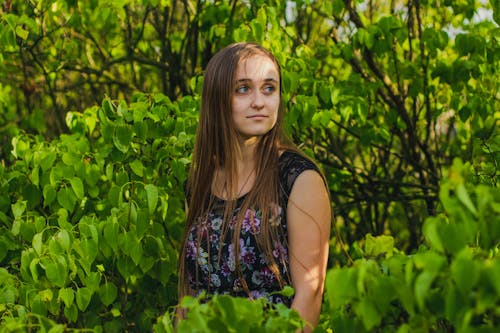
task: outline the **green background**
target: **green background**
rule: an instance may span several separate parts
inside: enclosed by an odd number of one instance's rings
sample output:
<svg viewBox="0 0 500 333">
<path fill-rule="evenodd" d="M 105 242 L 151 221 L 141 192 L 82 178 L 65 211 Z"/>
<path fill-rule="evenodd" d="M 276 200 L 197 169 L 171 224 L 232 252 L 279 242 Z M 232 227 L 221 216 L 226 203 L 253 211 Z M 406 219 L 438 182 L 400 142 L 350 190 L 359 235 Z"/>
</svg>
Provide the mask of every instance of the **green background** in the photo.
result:
<svg viewBox="0 0 500 333">
<path fill-rule="evenodd" d="M 306 153 L 317 159 L 328 180 L 334 214 L 326 290 L 318 332 L 496 332 L 500 326 L 500 196 L 498 181 L 500 90 L 500 1 L 479 1 L 375 1 L 180 1 L 172 0 L 4 1 L 0 7 L 0 330 L 10 332 L 43 331 L 170 332 L 177 298 L 177 260 L 184 220 L 182 185 L 186 179 L 197 121 L 204 68 L 213 53 L 233 41 L 257 41 L 275 53 L 282 68 L 287 132 Z M 190 309 L 187 319 L 179 324 L 180 332 L 292 332 L 303 324 L 295 312 L 283 307 L 269 308 L 263 299 L 256 302 L 221 295 L 205 302 L 189 297 L 182 305 Z"/>
</svg>

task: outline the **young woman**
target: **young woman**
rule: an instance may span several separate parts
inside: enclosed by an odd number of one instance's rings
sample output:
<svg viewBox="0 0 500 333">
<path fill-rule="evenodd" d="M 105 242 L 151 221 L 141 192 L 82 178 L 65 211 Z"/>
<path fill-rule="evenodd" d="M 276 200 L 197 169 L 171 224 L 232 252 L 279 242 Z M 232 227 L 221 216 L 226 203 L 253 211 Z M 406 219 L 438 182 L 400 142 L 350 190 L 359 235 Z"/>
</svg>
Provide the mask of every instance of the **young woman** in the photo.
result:
<svg viewBox="0 0 500 333">
<path fill-rule="evenodd" d="M 235 43 L 221 50 L 212 58 L 207 66 L 203 85 L 201 111 L 186 194 L 187 214 L 186 232 L 179 262 L 179 300 L 185 295 L 198 295 L 201 291 L 253 298 L 264 297 L 275 303 L 284 303 L 295 309 L 309 324 L 306 330 L 310 330 L 318 321 L 321 306 L 327 261 L 331 219 L 331 206 L 325 180 L 317 166 L 283 138 L 282 130 L 283 110 L 281 96 L 281 80 L 280 67 L 272 54 L 260 45 L 253 43 Z M 296 291 L 291 299 L 278 293 L 288 285 Z"/>
</svg>

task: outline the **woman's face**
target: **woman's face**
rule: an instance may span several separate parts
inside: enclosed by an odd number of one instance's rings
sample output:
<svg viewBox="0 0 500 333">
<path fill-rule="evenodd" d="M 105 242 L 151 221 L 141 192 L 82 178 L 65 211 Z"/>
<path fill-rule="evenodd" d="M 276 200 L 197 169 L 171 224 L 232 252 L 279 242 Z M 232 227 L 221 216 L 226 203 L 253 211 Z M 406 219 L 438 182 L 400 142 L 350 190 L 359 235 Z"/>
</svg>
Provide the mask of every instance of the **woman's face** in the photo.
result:
<svg viewBox="0 0 500 333">
<path fill-rule="evenodd" d="M 272 129 L 276 123 L 277 119 L 280 102 L 280 90 L 279 73 L 276 65 L 270 58 L 264 55 L 254 55 L 250 57 L 240 61 L 237 68 L 235 82 L 235 86 L 231 97 L 232 113 L 233 122 L 242 139 L 246 140 L 259 137 L 264 135 Z"/>
</svg>

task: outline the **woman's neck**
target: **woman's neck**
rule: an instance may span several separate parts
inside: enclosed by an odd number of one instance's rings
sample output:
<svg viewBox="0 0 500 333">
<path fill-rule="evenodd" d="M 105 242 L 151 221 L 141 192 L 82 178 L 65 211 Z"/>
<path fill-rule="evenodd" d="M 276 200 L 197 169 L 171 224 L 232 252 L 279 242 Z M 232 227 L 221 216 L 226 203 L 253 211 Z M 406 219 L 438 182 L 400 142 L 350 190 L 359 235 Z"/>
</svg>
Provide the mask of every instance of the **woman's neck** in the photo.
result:
<svg viewBox="0 0 500 333">
<path fill-rule="evenodd" d="M 255 159 L 256 150 L 258 142 L 258 137 L 253 137 L 244 140 L 240 140 L 239 145 L 240 143 L 240 156 L 238 156 L 236 161 L 237 163 L 237 167 L 238 171 L 243 171 L 249 167 L 247 166 L 255 167 Z"/>
<path fill-rule="evenodd" d="M 212 191 L 218 196 L 225 199 L 230 198 L 235 198 L 248 192 L 252 187 L 256 176 L 255 172 L 256 164 L 256 150 L 258 142 L 258 137 L 239 141 L 240 147 L 238 156 L 235 156 L 237 182 L 232 185 L 234 189 L 228 191 L 228 170 L 218 169 L 215 174 L 215 178 L 212 187 Z M 228 195 L 228 192 L 232 193 Z"/>
</svg>

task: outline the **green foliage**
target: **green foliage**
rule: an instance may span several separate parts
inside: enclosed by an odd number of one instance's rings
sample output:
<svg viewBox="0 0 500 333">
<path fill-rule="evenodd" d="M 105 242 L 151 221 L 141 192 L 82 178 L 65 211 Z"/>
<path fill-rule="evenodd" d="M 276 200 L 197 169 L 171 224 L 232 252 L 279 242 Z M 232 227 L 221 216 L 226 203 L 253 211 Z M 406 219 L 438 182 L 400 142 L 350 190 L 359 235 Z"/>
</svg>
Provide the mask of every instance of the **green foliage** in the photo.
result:
<svg viewBox="0 0 500 333">
<path fill-rule="evenodd" d="M 438 208 L 439 182 L 444 168 L 457 157 L 474 162 L 477 173 L 484 183 L 496 184 L 498 151 L 497 142 L 499 101 L 498 96 L 499 41 L 493 37 L 498 30 L 494 23 L 473 18 L 466 26 L 459 23 L 461 19 L 469 19 L 481 5 L 472 1 L 448 4 L 431 1 L 420 4 L 398 3 L 397 8 L 378 2 L 367 11 L 351 2 L 334 3 L 332 8 L 325 4 L 318 12 L 318 21 L 326 13 L 332 13 L 334 24 L 319 29 L 315 39 L 297 48 L 297 54 L 306 64 L 289 70 L 315 80 L 303 80 L 290 108 L 290 117 L 295 140 L 312 148 L 315 156 L 324 165 L 329 178 L 340 231 L 349 244 L 369 233 L 378 235 L 389 233 L 396 237 L 396 242 L 403 250 L 416 250 L 422 238 L 421 227 L 427 216 L 435 214 Z M 298 51 L 307 49 L 307 56 L 302 56 Z M 450 24 L 456 31 L 450 32 Z"/>
<path fill-rule="evenodd" d="M 3 270 L 7 298 L 4 303 L 22 307 L 23 311 L 66 323 L 71 327 L 85 327 L 107 331 L 120 331 L 130 326 L 140 331 L 151 330 L 152 321 L 167 307 L 176 304 L 176 274 L 178 241 L 182 232 L 183 214 L 183 188 L 192 145 L 198 100 L 189 96 L 173 104 L 166 96 L 137 94 L 131 104 L 104 99 L 101 107 L 93 107 L 81 113 L 68 113 L 68 127 L 75 132 L 47 143 L 29 135 L 21 135 L 14 138 L 12 143 L 15 162 L 1 177 L 2 229 L 0 239 Z M 4 318 L 11 318 L 8 312 L 3 308 Z M 31 325 L 27 318 L 24 325 Z"/>
<path fill-rule="evenodd" d="M 79 2 L 42 0 L 38 1 L 3 1 L 0 17 L 0 329 L 8 331 L 147 331 L 172 332 L 176 304 L 177 258 L 184 220 L 183 192 L 200 102 L 202 71 L 215 51 L 233 41 L 253 40 L 271 49 L 281 64 L 287 133 L 325 170 L 336 217 L 332 239 L 325 302 L 318 331 L 363 332 L 494 332 L 499 326 L 499 196 L 498 191 L 500 58 L 499 1 L 488 1 L 219 1 L 139 0 Z M 184 330 L 227 331 L 242 327 L 254 331 L 294 330 L 302 324 L 294 312 L 282 307 L 271 308 L 261 300 L 254 302 L 221 296 L 209 300 L 187 299 L 183 305 L 190 310 L 178 327 Z"/>
<path fill-rule="evenodd" d="M 13 138 L 21 131 L 50 137 L 69 132 L 74 110 L 84 110 L 108 96 L 113 100 L 132 102 L 133 92 L 162 93 L 174 101 L 186 96 L 199 96 L 202 70 L 215 51 L 233 41 L 249 40 L 260 42 L 274 52 L 282 67 L 284 102 L 288 110 L 286 127 L 293 139 L 318 160 L 324 168 L 330 187 L 341 232 L 349 243 L 371 234 L 391 233 L 403 250 L 414 251 L 422 240 L 421 227 L 426 217 L 435 214 L 439 197 L 439 180 L 445 167 L 456 157 L 475 162 L 476 172 L 485 183 L 496 184 L 498 147 L 499 38 L 499 29 L 495 22 L 482 17 L 498 17 L 498 1 L 392 2 L 372 1 L 370 6 L 357 2 L 335 1 L 253 1 L 249 2 L 225 1 L 94 1 L 84 5 L 72 2 L 43 0 L 36 2 L 8 2 L 1 14 L 0 37 L 0 105 L 6 111 L 0 114 L 0 128 L 5 129 L 1 142 L 0 162 L 10 164 Z M 116 149 L 126 155 L 132 138 L 131 124 L 115 124 L 112 138 Z M 61 199 L 67 209 L 73 204 L 73 196 Z M 140 174 L 140 161 L 130 165 Z M 96 119 L 88 118 L 90 128 Z"/>
<path fill-rule="evenodd" d="M 266 302 L 263 298 L 252 301 L 246 298 L 238 298 L 225 295 L 215 295 L 205 302 L 202 294 L 199 298 L 187 297 L 181 302 L 181 307 L 188 311 L 185 319 L 178 322 L 177 328 L 177 332 L 288 332 L 292 332 L 304 327 L 304 322 L 295 311 L 282 304 L 272 305 Z M 169 332 L 170 324 L 169 317 L 161 318 L 155 327 L 156 332 Z"/>
<path fill-rule="evenodd" d="M 423 232 L 426 240 L 415 254 L 407 255 L 394 248 L 394 240 L 388 236 L 373 237 L 369 234 L 361 245 L 362 257 L 356 260 L 351 267 L 333 268 L 327 274 L 325 311 L 330 314 L 329 323 L 334 330 L 345 332 L 496 332 L 500 327 L 500 314 L 497 309 L 500 299 L 500 259 L 499 255 L 500 237 L 500 190 L 474 183 L 471 174 L 471 165 L 456 160 L 441 184 L 441 200 L 443 212 L 427 219 L 423 227 Z"/>
</svg>

